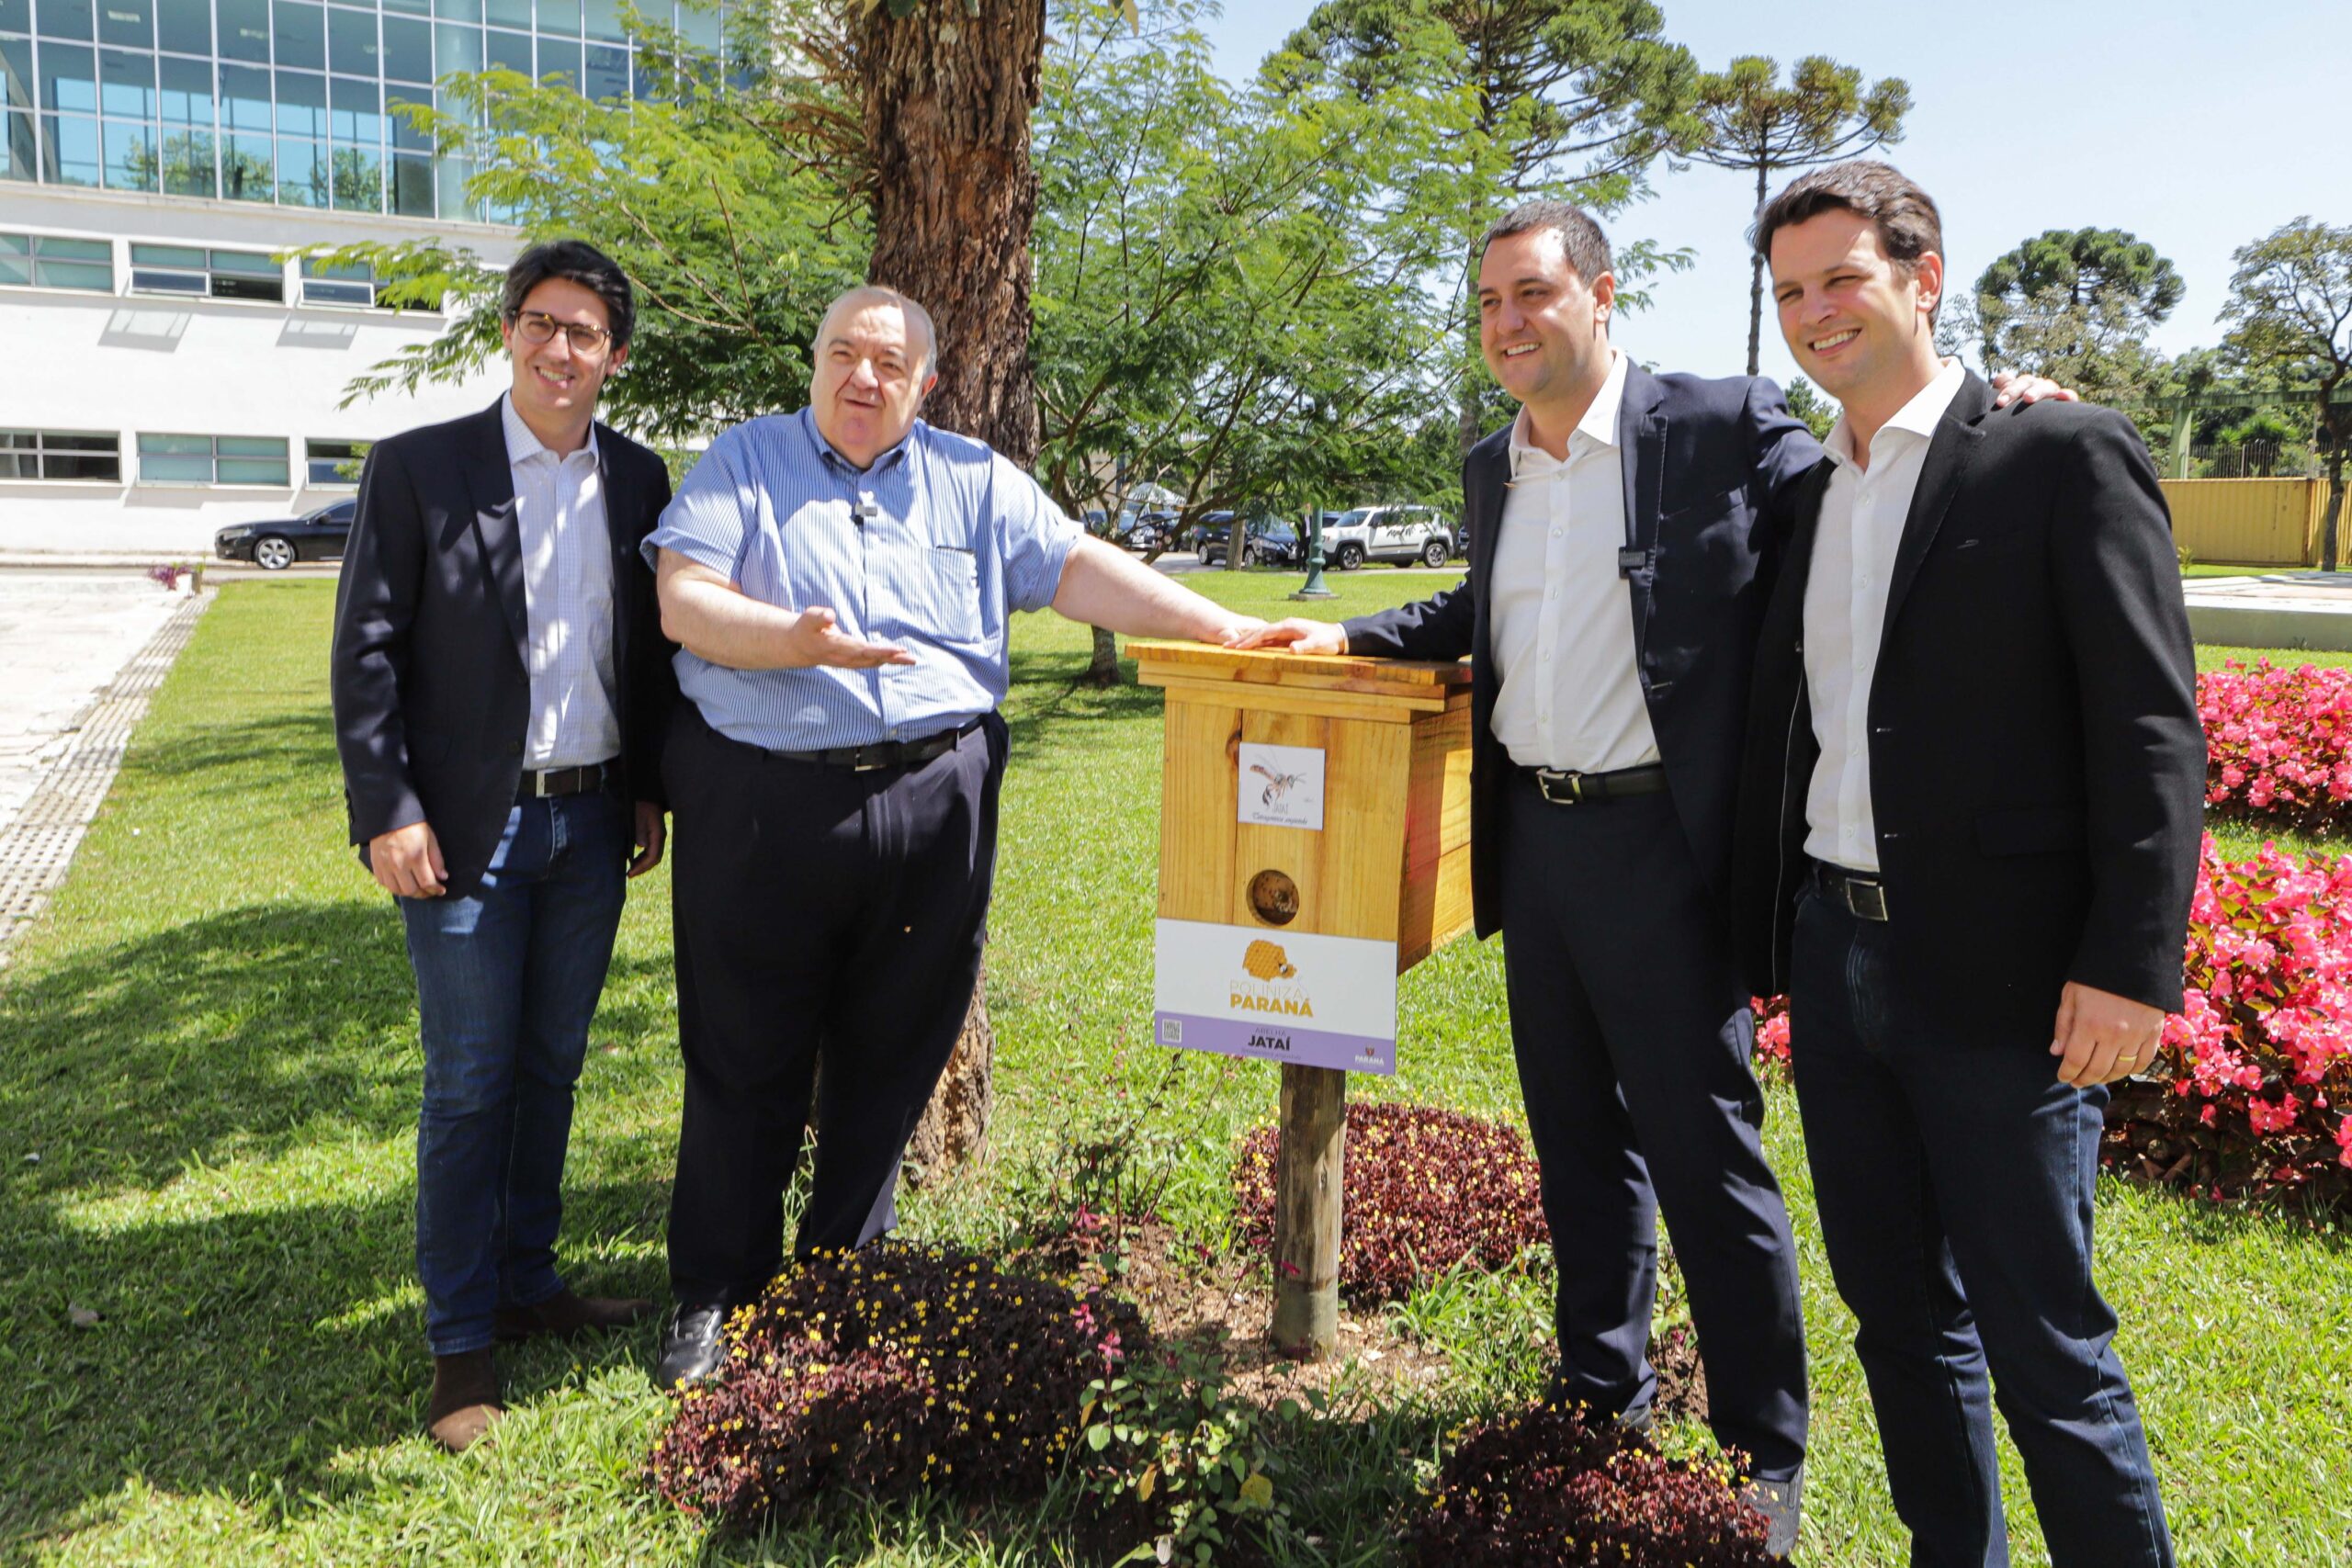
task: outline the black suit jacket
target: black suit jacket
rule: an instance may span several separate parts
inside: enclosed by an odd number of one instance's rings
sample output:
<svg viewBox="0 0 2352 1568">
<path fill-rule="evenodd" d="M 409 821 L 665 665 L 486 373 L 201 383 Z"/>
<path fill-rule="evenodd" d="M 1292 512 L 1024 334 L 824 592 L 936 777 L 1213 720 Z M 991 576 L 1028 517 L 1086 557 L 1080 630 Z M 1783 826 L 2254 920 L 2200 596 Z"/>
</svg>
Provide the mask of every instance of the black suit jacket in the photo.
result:
<svg viewBox="0 0 2352 1568">
<path fill-rule="evenodd" d="M 1872 807 L 1902 1002 L 1976 1034 L 2049 1043 L 2063 985 L 2070 979 L 2172 1011 L 2180 1005 L 2184 938 L 2199 850 L 2206 755 L 2194 694 L 2193 651 L 2166 509 L 2152 462 L 2132 424 L 2109 410 L 2057 402 L 1995 413 L 1990 389 L 1972 374 L 1937 427 L 1897 548 L 1867 716 Z M 1805 796 L 1817 756 L 1802 654 L 1803 608 L 1822 498 L 1833 466 L 1826 460 L 1806 481 L 1796 531 L 1770 606 L 1758 660 L 1739 822 L 1737 875 L 1740 932 L 1753 987 L 1766 995 L 1786 989 L 1796 895 L 1804 874 Z"/>
<path fill-rule="evenodd" d="M 1629 366 L 1618 423 L 1629 548 L 1646 552 L 1628 579 L 1638 671 L 1673 802 L 1702 875 L 1718 890 L 1727 887 L 1740 729 L 1747 700 L 1751 658 L 1777 546 L 1792 521 L 1798 482 L 1820 459 L 1820 447 L 1768 379 L 1660 376 Z M 1464 462 L 1465 513 L 1474 522 L 1468 574 L 1458 586 L 1431 599 L 1344 623 L 1351 653 L 1442 660 L 1469 657 L 1473 663 L 1472 874 L 1476 930 L 1482 938 L 1498 928 L 1504 784 L 1513 764 L 1490 728 L 1500 680 L 1493 655 L 1488 605 L 1509 471 L 1509 428 L 1482 439 Z"/>
<path fill-rule="evenodd" d="M 370 447 L 339 584 L 332 663 L 332 692 L 352 840 L 363 858 L 373 837 L 419 820 L 429 822 L 443 850 L 449 897 L 470 894 L 487 866 L 518 789 L 528 716 L 527 620 L 521 552 L 500 405 L 483 412 L 398 434 Z M 662 801 L 658 750 L 677 691 L 649 570 L 639 550 L 671 497 L 667 470 L 658 456 L 598 424 L 599 471 L 612 550 L 615 617 L 613 652 L 625 799 Z"/>
</svg>

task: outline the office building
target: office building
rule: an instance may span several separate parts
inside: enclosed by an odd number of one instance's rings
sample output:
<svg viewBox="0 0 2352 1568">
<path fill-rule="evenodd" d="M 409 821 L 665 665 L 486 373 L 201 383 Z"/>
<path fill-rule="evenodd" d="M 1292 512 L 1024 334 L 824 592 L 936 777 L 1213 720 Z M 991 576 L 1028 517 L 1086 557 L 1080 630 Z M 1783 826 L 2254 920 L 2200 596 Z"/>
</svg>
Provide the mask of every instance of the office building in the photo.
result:
<svg viewBox="0 0 2352 1568">
<path fill-rule="evenodd" d="M 495 363 L 469 381 L 342 404 L 351 379 L 446 330 L 438 313 L 383 308 L 370 277 L 289 254 L 310 247 L 440 237 L 502 266 L 518 248 L 514 233 L 468 203 L 466 159 L 442 154 L 399 111 L 403 104 L 440 106 L 440 77 L 493 67 L 568 79 L 596 98 L 625 98 L 642 86 L 613 0 L 0 0 L 0 551 L 152 551 L 161 559 L 205 555 L 218 525 L 306 511 L 352 493 L 355 452 L 375 437 L 485 406 L 505 379 Z M 691 40 L 716 45 L 717 13 L 653 0 L 640 14 L 666 13 Z"/>
</svg>

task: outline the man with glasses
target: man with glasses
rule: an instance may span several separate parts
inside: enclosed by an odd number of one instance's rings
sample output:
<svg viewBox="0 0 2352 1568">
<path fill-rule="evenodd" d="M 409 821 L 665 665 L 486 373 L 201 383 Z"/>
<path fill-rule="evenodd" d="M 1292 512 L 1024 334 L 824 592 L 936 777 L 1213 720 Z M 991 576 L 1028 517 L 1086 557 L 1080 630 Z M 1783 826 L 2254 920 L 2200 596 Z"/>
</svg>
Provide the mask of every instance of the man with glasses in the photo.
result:
<svg viewBox="0 0 2352 1568">
<path fill-rule="evenodd" d="M 425 1425 L 443 1447 L 462 1451 L 502 1411 L 492 1343 L 625 1325 L 646 1314 L 650 1303 L 574 1295 L 557 1273 L 554 1250 L 573 1095 L 624 899 L 624 882 L 660 863 L 666 831 L 657 750 L 676 691 L 649 571 L 638 552 L 672 493 L 662 462 L 593 419 L 600 388 L 626 362 L 633 316 L 630 284 L 615 263 L 582 242 L 561 240 L 526 250 L 506 275 L 502 326 L 512 387 L 484 412 L 379 442 L 368 454 L 338 594 L 331 682 L 353 843 L 401 911 L 417 987 L 425 1073 L 418 1139 L 417 1255 L 435 1373 Z"/>
</svg>

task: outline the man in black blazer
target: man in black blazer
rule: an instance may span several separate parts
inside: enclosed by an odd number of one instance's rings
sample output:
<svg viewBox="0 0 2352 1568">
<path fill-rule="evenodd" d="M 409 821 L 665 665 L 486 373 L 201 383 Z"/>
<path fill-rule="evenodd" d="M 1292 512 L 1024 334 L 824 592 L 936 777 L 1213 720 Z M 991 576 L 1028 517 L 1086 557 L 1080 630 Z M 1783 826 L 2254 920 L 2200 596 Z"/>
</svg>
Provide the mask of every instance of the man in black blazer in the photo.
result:
<svg viewBox="0 0 2352 1568">
<path fill-rule="evenodd" d="M 502 304 L 512 388 L 485 412 L 380 441 L 368 453 L 338 592 L 331 685 L 353 843 L 401 912 L 416 982 L 425 1068 L 418 1144 L 417 1254 L 435 1372 L 425 1425 L 444 1447 L 462 1450 L 501 1413 L 492 1342 L 627 1324 L 650 1311 L 650 1302 L 577 1296 L 559 1278 L 554 1253 L 572 1097 L 629 877 L 659 863 L 665 832 L 658 750 L 676 689 L 640 545 L 671 496 L 662 460 L 593 420 L 600 387 L 626 360 L 633 316 L 630 285 L 616 265 L 582 243 L 532 246 L 509 269 Z"/>
<path fill-rule="evenodd" d="M 1645 1357 L 1656 1291 L 1656 1216 L 1668 1214 L 1707 1368 L 1712 1425 L 1722 1441 L 1750 1455 L 1779 1551 L 1793 1545 L 1806 1421 L 1805 1371 L 1796 1266 L 1784 1206 L 1759 1145 L 1763 1103 L 1750 1067 L 1752 1017 L 1723 917 L 1741 718 L 1775 537 L 1820 449 L 1768 380 L 1650 375 L 1610 345 L 1614 284 L 1606 240 L 1587 214 L 1564 203 L 1533 202 L 1504 217 L 1487 236 L 1478 279 L 1483 355 L 1522 412 L 1471 450 L 1463 471 L 1472 544 L 1467 578 L 1427 601 L 1337 625 L 1287 619 L 1251 640 L 1318 652 L 1473 661 L 1472 857 L 1476 931 L 1504 934 L 1512 1035 L 1559 1272 L 1557 1393 L 1645 1427 L 1657 1381 Z"/>
<path fill-rule="evenodd" d="M 1769 606 L 1757 667 L 1738 828 L 1739 926 L 1758 991 L 1790 991 L 1794 1074 L 1825 1239 L 1838 1291 L 1852 1310 L 1894 1497 L 1920 1564 L 1990 1566 L 2008 1562 L 1991 1416 L 1990 1371 L 2057 1568 L 2169 1564 L 2173 1557 L 2143 1428 L 2091 1269 L 2092 1197 L 2107 1082 L 2148 1064 L 2181 993 L 2182 953 L 2200 838 L 2205 753 L 2194 697 L 2193 658 L 2166 511 L 2151 461 L 2128 421 L 2081 405 L 1996 418 L 1986 385 L 1936 355 L 1932 322 L 1943 282 L 1939 218 L 1927 195 L 1885 164 L 1857 161 L 1804 175 L 1768 205 L 1758 224 L 1785 337 L 1803 368 L 1845 406 L 1824 461 L 1801 484 L 1797 527 Z"/>
</svg>

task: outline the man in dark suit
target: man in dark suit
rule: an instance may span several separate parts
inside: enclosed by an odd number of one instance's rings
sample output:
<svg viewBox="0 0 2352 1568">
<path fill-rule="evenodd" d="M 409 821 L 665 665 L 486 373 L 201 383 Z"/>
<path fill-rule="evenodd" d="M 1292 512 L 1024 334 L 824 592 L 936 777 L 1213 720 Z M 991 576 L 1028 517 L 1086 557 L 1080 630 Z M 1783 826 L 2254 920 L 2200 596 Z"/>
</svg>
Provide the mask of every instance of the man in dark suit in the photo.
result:
<svg viewBox="0 0 2352 1568">
<path fill-rule="evenodd" d="M 1707 1367 L 1712 1425 L 1722 1441 L 1750 1455 L 1779 1551 L 1793 1545 L 1806 1421 L 1805 1371 L 1796 1266 L 1783 1203 L 1759 1145 L 1763 1103 L 1750 1067 L 1752 1017 L 1723 918 L 1740 724 L 1776 529 L 1820 449 L 1769 381 L 1650 375 L 1612 348 L 1607 332 L 1615 289 L 1606 239 L 1585 213 L 1544 201 L 1512 211 L 1487 234 L 1478 277 L 1483 356 L 1522 412 L 1471 450 L 1463 471 L 1472 544 L 1467 578 L 1428 601 L 1337 626 L 1289 619 L 1251 639 L 1316 652 L 1473 661 L 1472 874 L 1476 933 L 1504 933 L 1513 1043 L 1559 1271 L 1557 1393 L 1646 1427 L 1657 1380 L 1645 1357 L 1656 1290 L 1656 1217 L 1668 1215 Z"/>
<path fill-rule="evenodd" d="M 1992 1425 L 1988 1367 L 2057 1568 L 2170 1564 L 2172 1553 L 2144 1436 L 2091 1268 L 2092 1199 L 2107 1082 L 2148 1064 L 2181 990 L 2181 958 L 2199 842 L 2205 751 L 2194 699 L 2192 650 L 2165 504 L 2151 461 L 2128 421 L 2079 405 L 1995 418 L 1986 385 L 1936 355 L 1933 321 L 1943 283 L 1939 218 L 1928 197 L 1886 164 L 1856 161 L 1804 175 L 1766 207 L 1755 240 L 1771 266 L 1782 331 L 1801 367 L 1845 408 L 1824 462 L 1801 482 L 1797 525 L 1769 606 L 1756 671 L 1737 838 L 1738 921 L 1757 990 L 1790 992 L 1794 1074 L 1825 1240 L 1839 1292 L 1852 1310 L 1896 1509 L 1913 1534 L 1915 1564 L 1991 1566 L 2008 1562 Z"/>
<path fill-rule="evenodd" d="M 401 912 L 417 987 L 425 1070 L 418 1140 L 417 1254 L 435 1372 L 425 1424 L 453 1451 L 475 1441 L 502 1410 L 491 1344 L 634 1322 L 651 1303 L 578 1296 L 559 1277 L 554 1252 L 573 1093 L 624 900 L 624 881 L 659 863 L 665 829 L 657 749 L 676 694 L 649 572 L 638 553 L 671 493 L 662 460 L 593 420 L 600 387 L 626 360 L 633 317 L 630 285 L 616 265 L 581 242 L 531 247 L 508 270 L 502 306 L 512 389 L 484 412 L 379 442 L 369 453 L 338 592 L 332 690 L 353 843 Z"/>
</svg>

